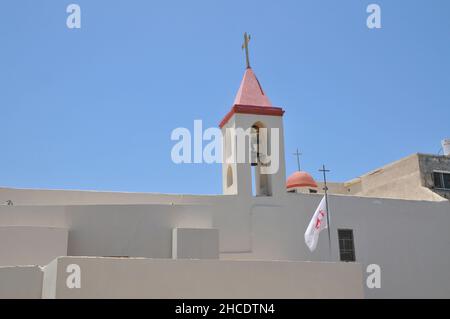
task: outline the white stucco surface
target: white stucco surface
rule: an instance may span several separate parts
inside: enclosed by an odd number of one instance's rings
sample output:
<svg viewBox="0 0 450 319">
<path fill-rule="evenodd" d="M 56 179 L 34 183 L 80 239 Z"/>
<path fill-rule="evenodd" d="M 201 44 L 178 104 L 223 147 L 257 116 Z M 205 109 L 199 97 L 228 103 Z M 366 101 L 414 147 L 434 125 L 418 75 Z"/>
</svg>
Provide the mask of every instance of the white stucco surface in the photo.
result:
<svg viewBox="0 0 450 319">
<path fill-rule="evenodd" d="M 43 272 L 41 268 L 37 266 L 12 266 L 8 267 L 0 267 L 0 299 L 40 299 L 42 294 Z"/>
<path fill-rule="evenodd" d="M 304 243 L 303 233 L 320 199 L 321 195 L 299 194 L 286 194 L 280 198 L 228 196 L 210 196 L 142 195 L 141 200 L 148 204 L 135 205 L 125 204 L 136 199 L 132 193 L 128 200 L 124 194 L 120 194 L 121 205 L 102 205 L 103 195 L 98 199 L 91 194 L 90 201 L 96 205 L 50 206 L 0 206 L 0 225 L 10 225 L 49 226 L 69 229 L 68 255 L 79 256 L 123 256 L 153 258 L 172 258 L 172 228 L 218 228 L 220 259 L 225 260 L 247 259 L 251 260 L 328 261 L 328 242 L 326 234 L 322 232 L 317 250 L 311 254 Z M 337 235 L 337 228 L 348 228 L 353 230 L 355 238 L 356 261 L 364 268 L 375 263 L 382 267 L 381 289 L 365 289 L 365 297 L 373 298 L 450 298 L 450 234 L 447 229 L 450 224 L 450 205 L 448 201 L 437 202 L 368 198 L 348 196 L 330 196 L 331 221 L 332 225 L 333 260 L 339 260 Z M 55 192 L 54 197 L 59 201 L 64 197 L 64 193 Z M 72 201 L 78 200 L 71 193 Z M 113 196 L 109 200 L 115 202 Z M 87 200 L 83 196 L 80 201 Z"/>
<path fill-rule="evenodd" d="M 180 298 L 347 298 L 363 298 L 362 277 L 360 264 L 263 261 L 236 261 L 148 259 L 63 257 L 53 261 L 49 267 L 44 269 L 45 275 L 43 294 L 44 298 Z M 73 264 L 80 265 L 80 288 L 69 289 L 66 284 L 68 273 L 66 272 L 67 266 Z"/>
<path fill-rule="evenodd" d="M 218 259 L 220 254 L 219 251 L 219 233 L 218 229 L 204 228 L 174 228 L 172 232 L 172 259 Z"/>
<path fill-rule="evenodd" d="M 0 225 L 0 266 L 11 265 L 44 265 L 59 256 L 63 256 L 67 255 L 67 250 L 68 230 L 65 228 L 61 228 L 38 226 L 1 225 Z"/>
</svg>

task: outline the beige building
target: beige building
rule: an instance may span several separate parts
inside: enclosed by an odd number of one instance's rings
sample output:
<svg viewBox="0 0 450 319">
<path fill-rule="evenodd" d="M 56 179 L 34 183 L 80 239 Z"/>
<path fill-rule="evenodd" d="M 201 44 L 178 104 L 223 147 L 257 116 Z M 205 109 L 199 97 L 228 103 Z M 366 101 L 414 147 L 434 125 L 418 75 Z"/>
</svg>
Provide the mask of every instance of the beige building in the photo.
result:
<svg viewBox="0 0 450 319">
<path fill-rule="evenodd" d="M 372 171 L 357 178 L 341 183 L 328 183 L 329 193 L 334 194 L 373 197 L 417 200 L 438 201 L 442 201 L 450 199 L 450 157 L 444 155 L 414 154 L 407 157 Z M 322 194 L 323 183 L 318 182 L 318 191 Z"/>
</svg>

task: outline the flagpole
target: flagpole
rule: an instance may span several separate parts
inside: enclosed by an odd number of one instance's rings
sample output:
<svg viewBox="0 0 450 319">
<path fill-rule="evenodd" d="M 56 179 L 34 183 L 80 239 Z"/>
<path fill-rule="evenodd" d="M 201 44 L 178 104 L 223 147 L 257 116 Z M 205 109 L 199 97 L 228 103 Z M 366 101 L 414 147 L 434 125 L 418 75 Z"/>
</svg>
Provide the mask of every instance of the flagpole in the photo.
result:
<svg viewBox="0 0 450 319">
<path fill-rule="evenodd" d="M 332 260 L 332 255 L 331 236 L 331 228 L 330 219 L 329 215 L 330 215 L 328 200 L 328 189 L 327 185 L 326 172 L 330 172 L 331 171 L 326 169 L 324 163 L 321 170 L 318 170 L 324 173 L 323 174 L 324 185 L 325 197 L 326 210 L 327 214 L 326 213 L 327 220 L 327 230 L 328 234 L 329 250 L 329 258 L 331 262 Z"/>
</svg>

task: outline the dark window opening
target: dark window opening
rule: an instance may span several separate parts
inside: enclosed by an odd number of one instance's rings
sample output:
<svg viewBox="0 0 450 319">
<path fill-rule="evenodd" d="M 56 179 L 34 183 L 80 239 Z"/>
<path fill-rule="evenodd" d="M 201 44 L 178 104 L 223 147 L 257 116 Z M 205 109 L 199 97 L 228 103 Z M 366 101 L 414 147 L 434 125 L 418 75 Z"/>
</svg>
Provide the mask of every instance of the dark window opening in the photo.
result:
<svg viewBox="0 0 450 319">
<path fill-rule="evenodd" d="M 446 189 L 450 189 L 450 174 L 446 174 L 444 173 L 442 174 L 443 176 L 444 188 Z"/>
<path fill-rule="evenodd" d="M 271 183 L 271 175 L 263 173 L 263 167 L 267 165 L 264 163 L 263 159 L 266 153 L 266 148 L 270 148 L 265 139 L 260 136 L 261 132 L 261 129 L 265 129 L 262 123 L 257 123 L 251 127 L 250 149 L 251 151 L 251 167 L 252 189 L 253 196 L 272 196 Z"/>
<path fill-rule="evenodd" d="M 340 260 L 346 262 L 354 262 L 355 260 L 355 252 L 354 243 L 353 230 L 349 229 L 338 229 L 339 250 L 340 254 Z"/>
<path fill-rule="evenodd" d="M 434 183 L 434 187 L 437 189 L 443 189 L 450 190 L 450 173 L 438 172 L 434 172 L 433 175 Z"/>
</svg>

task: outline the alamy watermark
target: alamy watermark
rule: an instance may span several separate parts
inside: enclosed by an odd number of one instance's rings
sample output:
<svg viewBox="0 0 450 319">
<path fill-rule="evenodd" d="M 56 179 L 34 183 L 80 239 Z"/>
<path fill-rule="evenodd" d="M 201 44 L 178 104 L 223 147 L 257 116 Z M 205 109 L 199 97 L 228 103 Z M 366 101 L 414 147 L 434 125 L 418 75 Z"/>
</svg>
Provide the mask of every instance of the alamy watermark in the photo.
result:
<svg viewBox="0 0 450 319">
<path fill-rule="evenodd" d="M 66 277 L 66 284 L 67 288 L 72 289 L 77 288 L 77 289 L 81 288 L 81 269 L 79 265 L 75 264 L 69 264 L 66 268 L 66 273 L 70 274 Z"/>
<path fill-rule="evenodd" d="M 368 275 L 366 280 L 366 284 L 369 289 L 381 288 L 381 268 L 379 265 L 375 264 L 371 264 L 367 266 L 366 271 L 369 275 Z"/>
<path fill-rule="evenodd" d="M 77 4 L 73 3 L 68 5 L 66 9 L 66 13 L 69 13 L 66 20 L 66 24 L 69 29 L 81 29 L 81 7 Z M 381 8 L 379 4 L 372 3 L 367 6 L 366 11 L 369 15 L 366 20 L 366 24 L 369 29 L 381 29 Z"/>
<path fill-rule="evenodd" d="M 189 129 L 183 127 L 174 129 L 171 134 L 171 140 L 178 142 L 172 147 L 171 154 L 171 158 L 173 162 L 177 164 L 186 163 L 205 163 L 209 164 L 216 163 L 225 163 L 229 164 L 242 163 L 248 163 L 259 166 L 262 174 L 273 174 L 277 172 L 279 168 L 280 146 L 279 148 L 280 137 L 279 128 L 269 128 L 254 126 L 246 129 L 240 128 L 228 128 L 224 129 L 225 137 L 221 129 L 213 127 L 203 130 L 202 120 L 194 120 L 193 135 Z M 204 147 L 205 140 L 207 143 Z"/>
<path fill-rule="evenodd" d="M 77 4 L 69 4 L 66 9 L 66 12 L 70 14 L 69 15 L 66 20 L 66 24 L 69 29 L 80 29 L 81 27 L 81 7 Z"/>
<path fill-rule="evenodd" d="M 371 29 L 380 29 L 381 27 L 381 7 L 377 4 L 369 4 L 367 7 L 366 12 L 371 14 L 367 17 L 366 23 L 368 28 Z"/>
</svg>

